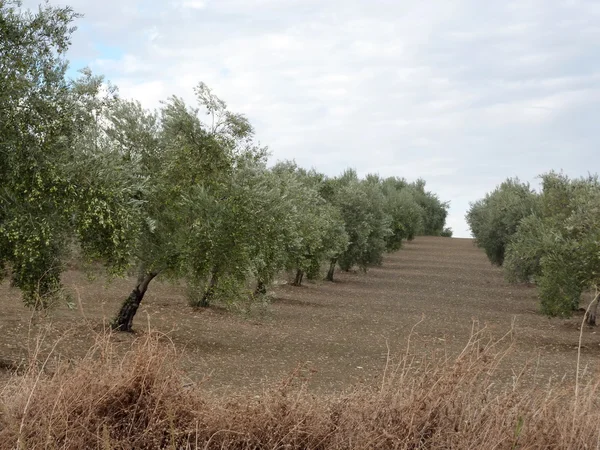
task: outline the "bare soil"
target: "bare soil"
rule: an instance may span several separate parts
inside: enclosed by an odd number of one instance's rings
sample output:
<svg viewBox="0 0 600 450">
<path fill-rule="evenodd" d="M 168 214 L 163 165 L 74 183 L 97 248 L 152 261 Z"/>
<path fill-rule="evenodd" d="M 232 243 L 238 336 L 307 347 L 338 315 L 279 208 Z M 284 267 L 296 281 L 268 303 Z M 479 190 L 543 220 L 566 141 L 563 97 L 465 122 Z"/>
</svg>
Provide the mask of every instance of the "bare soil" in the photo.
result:
<svg viewBox="0 0 600 450">
<path fill-rule="evenodd" d="M 181 353 L 182 364 L 191 382 L 202 382 L 217 394 L 260 389 L 267 384 L 278 383 L 296 369 L 309 378 L 308 386 L 316 392 L 329 392 L 347 389 L 356 384 L 377 382 L 389 355 L 403 354 L 410 334 L 412 346 L 425 350 L 438 349 L 452 355 L 462 349 L 473 329 L 484 327 L 498 338 L 513 328 L 514 348 L 500 373 L 505 381 L 516 375 L 526 363 L 535 366 L 540 380 L 574 378 L 581 313 L 570 319 L 550 319 L 540 315 L 535 287 L 509 285 L 504 281 L 501 269 L 492 266 L 470 239 L 419 237 L 399 251 L 386 257 L 382 266 L 367 272 L 336 273 L 336 283 L 321 281 L 298 287 L 279 285 L 273 291 L 273 303 L 264 310 L 256 309 L 250 314 L 235 314 L 219 308 L 193 309 L 187 306 L 184 287 L 158 281 L 151 284 L 134 324 L 138 334 L 150 328 L 162 331 Z M 107 281 L 101 278 L 90 280 L 81 271 L 69 271 L 63 281 L 74 294 L 75 308 L 59 305 L 45 316 L 33 314 L 22 305 L 18 292 L 6 283 L 0 286 L 1 315 L 0 320 L 0 380 L 37 352 L 42 356 L 51 353 L 47 366 L 50 372 L 56 358 L 75 360 L 83 356 L 134 285 L 133 279 Z M 600 355 L 600 333 L 586 326 L 583 331 L 582 366 L 595 367 Z M 134 337 L 124 332 L 112 337 L 125 351 Z"/>
</svg>

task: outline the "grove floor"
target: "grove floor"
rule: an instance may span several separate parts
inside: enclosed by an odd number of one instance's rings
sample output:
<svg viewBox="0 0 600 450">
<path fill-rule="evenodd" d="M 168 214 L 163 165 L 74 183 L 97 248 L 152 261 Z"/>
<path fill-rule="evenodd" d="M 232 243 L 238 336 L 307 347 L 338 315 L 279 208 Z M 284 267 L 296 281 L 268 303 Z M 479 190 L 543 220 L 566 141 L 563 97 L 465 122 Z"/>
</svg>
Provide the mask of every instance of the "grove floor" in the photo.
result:
<svg viewBox="0 0 600 450">
<path fill-rule="evenodd" d="M 279 382 L 298 368 L 310 377 L 309 386 L 318 393 L 345 389 L 355 384 L 377 382 L 389 355 L 403 354 L 410 334 L 412 347 L 425 352 L 437 349 L 452 354 L 460 351 L 474 328 L 484 327 L 498 338 L 512 329 L 515 345 L 500 373 L 509 380 L 527 363 L 535 367 L 540 379 L 574 377 L 581 314 L 567 320 L 546 318 L 540 314 L 534 286 L 511 286 L 504 281 L 501 269 L 491 266 L 482 251 L 475 247 L 472 240 L 431 237 L 419 237 L 399 251 L 386 257 L 382 266 L 365 273 L 336 273 L 336 283 L 319 282 L 300 287 L 281 285 L 274 288 L 272 304 L 265 309 L 256 308 L 251 314 L 236 314 L 217 308 L 198 310 L 187 306 L 184 288 L 169 283 L 153 282 L 134 323 L 138 335 L 151 328 L 165 333 L 180 352 L 182 365 L 193 383 L 202 380 L 204 385 L 217 393 L 248 390 Z M 6 378 L 9 371 L 33 354 L 38 342 L 42 355 L 53 348 L 53 357 L 76 359 L 84 354 L 132 288 L 133 279 L 108 282 L 100 278 L 92 281 L 79 271 L 70 271 L 64 277 L 64 284 L 74 292 L 75 309 L 61 304 L 45 317 L 34 315 L 21 304 L 18 292 L 5 283 L 0 286 L 0 378 Z M 583 331 L 582 365 L 595 370 L 600 354 L 600 333 L 586 326 Z M 112 338 L 125 351 L 135 335 L 119 333 Z"/>
</svg>

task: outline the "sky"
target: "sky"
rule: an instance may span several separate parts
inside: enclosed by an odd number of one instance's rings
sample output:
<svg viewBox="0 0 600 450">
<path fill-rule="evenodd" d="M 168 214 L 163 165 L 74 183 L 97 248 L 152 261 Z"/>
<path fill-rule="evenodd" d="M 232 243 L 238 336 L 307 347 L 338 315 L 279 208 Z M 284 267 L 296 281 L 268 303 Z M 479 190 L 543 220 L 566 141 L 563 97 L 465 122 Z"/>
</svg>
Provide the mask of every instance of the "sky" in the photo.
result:
<svg viewBox="0 0 600 450">
<path fill-rule="evenodd" d="M 257 139 L 271 150 L 271 161 L 294 159 L 300 165 L 334 176 L 351 166 L 361 175 L 375 174 L 427 180 L 427 188 L 451 203 L 447 224 L 458 238 L 471 236 L 464 217 L 470 203 L 483 196 L 508 177 L 517 177 L 538 186 L 538 175 L 554 169 L 575 177 L 598 172 L 600 131 L 600 3 L 596 0 L 451 0 L 145 0 L 72 0 L 65 2 L 81 14 L 68 56 L 72 71 L 88 66 L 118 86 L 122 97 L 135 98 L 148 108 L 158 107 L 160 101 L 176 94 L 194 105 L 193 87 L 203 80 L 234 112 L 244 113 L 255 127 Z M 26 8 L 37 5 L 37 1 L 24 1 Z"/>
</svg>

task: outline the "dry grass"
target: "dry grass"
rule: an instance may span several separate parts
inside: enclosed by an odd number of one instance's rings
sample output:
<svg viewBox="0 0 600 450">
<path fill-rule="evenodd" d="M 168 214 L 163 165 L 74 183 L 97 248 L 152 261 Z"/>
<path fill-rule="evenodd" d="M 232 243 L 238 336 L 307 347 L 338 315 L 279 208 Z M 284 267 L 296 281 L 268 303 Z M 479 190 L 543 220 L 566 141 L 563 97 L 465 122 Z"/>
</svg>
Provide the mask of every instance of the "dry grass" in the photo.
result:
<svg viewBox="0 0 600 450">
<path fill-rule="evenodd" d="M 408 346 L 405 353 L 395 361 L 389 357 L 379 387 L 359 386 L 346 393 L 328 396 L 313 396 L 304 389 L 305 372 L 301 366 L 287 380 L 256 395 L 220 398 L 210 394 L 200 385 L 191 385 L 178 369 L 176 349 L 165 335 L 149 331 L 138 339 L 124 357 L 117 357 L 110 335 L 101 335 L 87 356 L 75 364 L 60 363 L 48 374 L 48 358 L 31 364 L 24 374 L 15 374 L 0 394 L 0 448 L 13 449 L 142 449 L 146 448 L 257 449 L 389 449 L 586 449 L 599 448 L 600 438 L 599 379 L 589 380 L 579 386 L 579 395 L 575 400 L 573 383 L 541 386 L 534 382 L 535 368 L 525 368 L 508 387 L 495 386 L 494 376 L 497 366 L 511 351 L 512 334 L 494 342 L 481 331 L 475 331 L 461 354 L 451 358 L 440 352 L 423 355 Z"/>
</svg>

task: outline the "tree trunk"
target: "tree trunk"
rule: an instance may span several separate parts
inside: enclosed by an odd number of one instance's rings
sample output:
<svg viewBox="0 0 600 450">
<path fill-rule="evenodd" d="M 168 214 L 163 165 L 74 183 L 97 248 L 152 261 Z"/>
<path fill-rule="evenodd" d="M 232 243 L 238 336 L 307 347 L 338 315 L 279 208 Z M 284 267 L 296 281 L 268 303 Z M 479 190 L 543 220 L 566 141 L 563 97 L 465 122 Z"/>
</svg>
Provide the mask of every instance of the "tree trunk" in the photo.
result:
<svg viewBox="0 0 600 450">
<path fill-rule="evenodd" d="M 214 295 L 216 286 L 218 282 L 219 276 L 218 269 L 213 269 L 210 280 L 209 285 L 206 290 L 199 304 L 200 307 L 209 307 L 212 299 Z"/>
<path fill-rule="evenodd" d="M 300 269 L 298 269 L 296 274 L 295 279 L 293 283 L 294 286 L 301 286 L 304 274 L 304 272 Z"/>
<path fill-rule="evenodd" d="M 334 280 L 334 276 L 335 268 L 337 263 L 337 259 L 333 258 L 335 259 L 331 259 L 330 263 L 330 267 L 327 274 L 326 279 L 328 281 L 333 282 Z"/>
<path fill-rule="evenodd" d="M 586 318 L 586 323 L 590 326 L 595 326 L 596 324 L 596 320 L 599 301 L 600 299 L 597 298 L 594 300 L 595 304 L 591 306 Z"/>
<path fill-rule="evenodd" d="M 265 295 L 267 292 L 266 286 L 263 280 L 259 279 L 257 282 L 257 285 L 254 294 L 256 296 Z"/>
<path fill-rule="evenodd" d="M 150 272 L 148 273 L 142 270 L 138 278 L 137 284 L 127 299 L 123 303 L 119 312 L 112 323 L 112 328 L 119 331 L 131 332 L 133 319 L 146 292 L 149 284 L 158 274 L 158 272 Z"/>
</svg>

